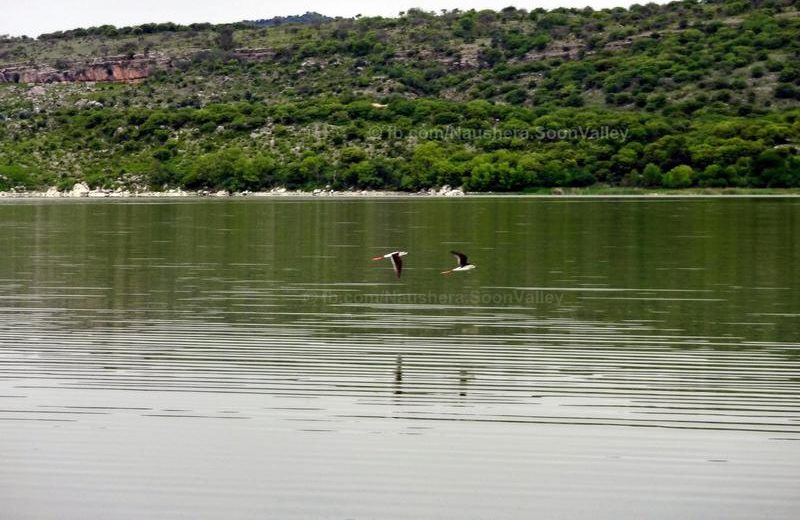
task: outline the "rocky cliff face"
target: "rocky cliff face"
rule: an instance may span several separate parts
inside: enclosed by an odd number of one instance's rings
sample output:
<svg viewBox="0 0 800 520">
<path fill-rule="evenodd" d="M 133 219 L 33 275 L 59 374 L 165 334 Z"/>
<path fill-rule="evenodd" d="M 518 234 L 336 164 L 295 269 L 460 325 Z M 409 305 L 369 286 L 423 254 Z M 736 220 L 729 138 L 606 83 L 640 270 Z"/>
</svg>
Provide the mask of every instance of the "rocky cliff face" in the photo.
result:
<svg viewBox="0 0 800 520">
<path fill-rule="evenodd" d="M 60 68 L 47 66 L 27 65 L 17 66 L 0 69 L 0 83 L 27 83 L 31 84 L 69 82 L 135 81 L 146 78 L 156 70 L 168 69 L 172 67 L 172 61 L 165 56 L 139 55 L 133 57 L 119 56 L 106 57 L 85 62 L 71 62 Z"/>
<path fill-rule="evenodd" d="M 161 54 L 151 55 L 119 56 L 110 56 L 87 61 L 72 61 L 59 68 L 45 65 L 20 65 L 0 68 L 0 83 L 26 83 L 31 84 L 75 82 L 132 81 L 145 79 L 158 70 L 170 70 L 174 67 L 173 58 Z M 267 48 L 239 48 L 228 53 L 233 58 L 248 62 L 260 62 L 269 61 L 275 58 L 275 50 Z M 187 59 L 212 51 L 204 50 L 191 55 L 178 57 L 178 59 Z"/>
</svg>

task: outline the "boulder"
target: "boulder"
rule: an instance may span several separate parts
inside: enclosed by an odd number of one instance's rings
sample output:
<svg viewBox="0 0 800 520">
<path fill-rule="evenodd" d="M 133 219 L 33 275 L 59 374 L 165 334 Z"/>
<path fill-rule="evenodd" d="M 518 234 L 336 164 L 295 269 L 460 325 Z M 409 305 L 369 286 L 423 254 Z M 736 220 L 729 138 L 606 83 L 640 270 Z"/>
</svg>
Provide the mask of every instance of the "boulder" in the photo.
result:
<svg viewBox="0 0 800 520">
<path fill-rule="evenodd" d="M 445 185 L 437 192 L 435 194 L 440 196 L 451 197 L 458 196 L 462 196 L 465 194 L 461 188 L 452 188 L 448 185 Z"/>
<path fill-rule="evenodd" d="M 88 197 L 91 191 L 88 185 L 85 182 L 75 183 L 70 193 L 70 197 Z"/>
</svg>

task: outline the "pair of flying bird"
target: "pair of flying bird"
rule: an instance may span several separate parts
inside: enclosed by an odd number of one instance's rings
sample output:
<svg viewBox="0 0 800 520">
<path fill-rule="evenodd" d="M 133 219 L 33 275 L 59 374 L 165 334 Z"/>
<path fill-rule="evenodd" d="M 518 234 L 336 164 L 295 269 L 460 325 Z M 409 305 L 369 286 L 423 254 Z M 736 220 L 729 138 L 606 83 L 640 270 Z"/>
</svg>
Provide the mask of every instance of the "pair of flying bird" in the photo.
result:
<svg viewBox="0 0 800 520">
<path fill-rule="evenodd" d="M 402 256 L 409 254 L 404 251 L 395 251 L 385 255 L 373 257 L 372 260 L 377 261 L 385 259 L 390 259 L 397 277 L 400 278 L 403 267 Z M 449 274 L 455 272 L 468 271 L 476 268 L 476 266 L 468 262 L 467 256 L 463 253 L 456 251 L 451 251 L 451 254 L 457 258 L 459 264 L 454 268 L 443 272 L 440 274 Z"/>
</svg>

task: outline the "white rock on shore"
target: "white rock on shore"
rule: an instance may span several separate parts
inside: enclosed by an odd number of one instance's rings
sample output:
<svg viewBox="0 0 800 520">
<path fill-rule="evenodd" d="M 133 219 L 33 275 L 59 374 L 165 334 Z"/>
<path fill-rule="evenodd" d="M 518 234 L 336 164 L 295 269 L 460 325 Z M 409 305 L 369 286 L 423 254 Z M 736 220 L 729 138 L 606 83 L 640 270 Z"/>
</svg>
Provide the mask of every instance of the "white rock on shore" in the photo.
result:
<svg viewBox="0 0 800 520">
<path fill-rule="evenodd" d="M 76 198 L 81 197 L 88 197 L 91 190 L 88 185 L 84 182 L 80 182 L 75 184 L 72 189 L 69 196 Z"/>
<path fill-rule="evenodd" d="M 410 197 L 417 196 L 458 197 L 466 195 L 462 188 L 453 188 L 445 186 L 438 190 L 433 188 L 415 193 L 373 190 L 355 190 L 337 191 L 328 187 L 311 191 L 289 190 L 284 187 L 273 188 L 269 191 L 253 192 L 248 191 L 231 193 L 225 190 L 211 192 L 207 190 L 187 191 L 180 188 L 167 189 L 163 191 L 149 191 L 137 189 L 132 191 L 121 187 L 114 189 L 97 188 L 93 190 L 85 182 L 75 183 L 71 190 L 61 192 L 55 187 L 51 187 L 44 191 L 16 191 L 0 192 L 0 197 L 5 198 L 161 198 L 208 197 L 220 198 L 235 197 L 341 197 Z"/>
<path fill-rule="evenodd" d="M 452 188 L 448 185 L 444 185 L 439 191 L 434 193 L 436 195 L 448 197 L 460 196 L 464 196 L 464 193 L 461 188 Z"/>
<path fill-rule="evenodd" d="M 190 195 L 190 193 L 185 191 L 180 188 L 177 188 L 173 189 L 169 189 L 164 192 L 165 196 L 170 197 L 185 197 Z"/>
</svg>

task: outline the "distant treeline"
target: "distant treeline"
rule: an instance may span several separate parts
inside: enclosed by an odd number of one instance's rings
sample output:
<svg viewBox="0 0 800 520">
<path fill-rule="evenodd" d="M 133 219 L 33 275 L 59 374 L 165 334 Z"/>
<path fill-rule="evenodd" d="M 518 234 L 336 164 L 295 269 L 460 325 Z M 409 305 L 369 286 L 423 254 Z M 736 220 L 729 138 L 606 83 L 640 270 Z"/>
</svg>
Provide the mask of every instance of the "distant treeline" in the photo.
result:
<svg viewBox="0 0 800 520">
<path fill-rule="evenodd" d="M 283 16 L 279 16 L 267 19 L 248 20 L 243 23 L 261 27 L 270 27 L 288 24 L 317 24 L 329 21 L 334 19 L 316 12 L 307 12 L 303 15 Z"/>
<path fill-rule="evenodd" d="M 183 25 L 170 22 L 160 23 L 148 23 L 134 26 L 118 27 L 111 25 L 104 25 L 86 28 L 80 28 L 43 34 L 37 37 L 41 40 L 52 40 L 77 38 L 91 36 L 112 38 L 120 36 L 151 34 L 169 32 L 204 31 L 223 28 L 244 29 L 251 27 L 271 27 L 289 24 L 319 24 L 333 19 L 316 12 L 308 12 L 302 15 L 282 16 L 267 19 L 251 20 L 227 24 L 195 23 Z"/>
<path fill-rule="evenodd" d="M 119 27 L 112 25 L 104 25 L 95 27 L 81 28 L 42 34 L 37 38 L 44 41 L 51 40 L 69 39 L 90 36 L 112 38 L 119 36 L 124 36 L 150 34 L 171 32 L 206 31 L 218 26 L 210 23 L 195 23 L 187 25 L 176 24 L 171 22 L 164 23 L 149 23 L 135 26 Z M 226 24 L 235 27 L 247 27 L 244 22 L 235 24 Z"/>
</svg>

